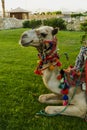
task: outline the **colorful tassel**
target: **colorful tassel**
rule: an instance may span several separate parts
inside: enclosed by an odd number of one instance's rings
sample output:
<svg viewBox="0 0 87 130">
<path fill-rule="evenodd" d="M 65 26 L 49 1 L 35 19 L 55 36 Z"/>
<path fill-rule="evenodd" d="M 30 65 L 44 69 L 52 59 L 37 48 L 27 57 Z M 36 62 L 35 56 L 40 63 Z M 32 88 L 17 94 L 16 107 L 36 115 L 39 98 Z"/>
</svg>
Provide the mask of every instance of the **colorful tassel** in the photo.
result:
<svg viewBox="0 0 87 130">
<path fill-rule="evenodd" d="M 68 96 L 66 95 L 64 95 L 63 98 L 63 100 L 68 100 Z"/>
<path fill-rule="evenodd" d="M 63 77 L 60 81 L 60 83 L 64 83 L 64 79 Z"/>
<path fill-rule="evenodd" d="M 60 89 L 64 89 L 65 88 L 65 84 L 63 83 L 62 82 L 59 86 Z"/>
<path fill-rule="evenodd" d="M 69 91 L 68 87 L 67 89 L 65 89 L 61 90 L 61 93 L 67 95 Z"/>
<path fill-rule="evenodd" d="M 62 79 L 62 75 L 60 73 L 57 77 L 58 80 L 61 80 Z"/>
<path fill-rule="evenodd" d="M 62 65 L 61 62 L 58 61 L 56 65 L 59 67 Z"/>
<path fill-rule="evenodd" d="M 68 104 L 68 100 L 63 100 L 63 106 L 66 106 Z"/>
<path fill-rule="evenodd" d="M 34 73 L 38 75 L 42 75 L 43 74 L 42 71 L 38 70 L 35 70 Z"/>
<path fill-rule="evenodd" d="M 49 68 L 50 70 L 54 70 L 54 66 L 52 65 L 50 65 Z"/>
<path fill-rule="evenodd" d="M 69 96 L 65 95 L 63 97 L 63 106 L 66 106 L 68 103 L 68 97 Z"/>
</svg>

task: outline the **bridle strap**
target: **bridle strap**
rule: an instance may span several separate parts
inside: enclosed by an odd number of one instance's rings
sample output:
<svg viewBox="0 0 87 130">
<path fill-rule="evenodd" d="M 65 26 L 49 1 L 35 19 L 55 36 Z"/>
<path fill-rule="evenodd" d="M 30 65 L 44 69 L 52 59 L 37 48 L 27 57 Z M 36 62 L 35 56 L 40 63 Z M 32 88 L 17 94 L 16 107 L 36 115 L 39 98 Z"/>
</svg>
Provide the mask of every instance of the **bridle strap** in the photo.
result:
<svg viewBox="0 0 87 130">
<path fill-rule="evenodd" d="M 40 40 L 42 45 L 46 44 L 44 45 L 49 44 L 50 46 L 46 49 L 43 48 L 43 52 L 38 54 L 38 56 L 40 60 L 40 61 L 35 72 L 36 74 L 40 74 L 41 76 L 42 72 L 43 71 L 48 68 L 49 68 L 50 65 L 48 65 L 48 66 L 43 68 L 43 65 L 46 64 L 50 63 L 51 64 L 54 66 L 61 66 L 61 64 L 59 60 L 59 57 L 56 50 L 57 42 L 57 41 L 56 37 L 53 37 L 53 40 Z"/>
<path fill-rule="evenodd" d="M 56 50 L 57 40 L 55 36 L 53 39 L 54 40 L 42 40 L 44 41 L 40 43 L 45 44 L 51 44 L 51 46 L 49 46 L 49 48 L 43 50 L 44 54 L 45 53 L 50 50 L 52 50 L 47 54 L 47 58 Z M 39 58 L 40 58 L 40 57 L 39 56 Z"/>
</svg>

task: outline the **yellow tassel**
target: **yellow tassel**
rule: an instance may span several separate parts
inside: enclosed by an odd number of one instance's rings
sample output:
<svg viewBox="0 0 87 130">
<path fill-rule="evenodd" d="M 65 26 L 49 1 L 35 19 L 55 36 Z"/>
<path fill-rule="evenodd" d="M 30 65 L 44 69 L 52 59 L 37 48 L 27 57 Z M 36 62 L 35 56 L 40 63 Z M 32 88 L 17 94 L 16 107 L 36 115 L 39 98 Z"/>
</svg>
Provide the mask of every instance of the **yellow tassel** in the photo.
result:
<svg viewBox="0 0 87 130">
<path fill-rule="evenodd" d="M 50 70 L 54 70 L 54 66 L 52 65 L 50 65 L 49 68 Z"/>
</svg>

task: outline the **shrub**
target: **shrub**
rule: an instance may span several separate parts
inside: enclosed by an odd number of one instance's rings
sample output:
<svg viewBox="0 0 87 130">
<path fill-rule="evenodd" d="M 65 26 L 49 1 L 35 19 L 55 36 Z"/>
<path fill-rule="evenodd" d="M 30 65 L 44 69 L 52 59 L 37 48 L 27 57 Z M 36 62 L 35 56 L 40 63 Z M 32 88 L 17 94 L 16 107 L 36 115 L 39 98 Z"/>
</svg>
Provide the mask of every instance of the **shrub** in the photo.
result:
<svg viewBox="0 0 87 130">
<path fill-rule="evenodd" d="M 60 30 L 66 30 L 66 25 L 64 20 L 60 18 L 50 18 L 52 19 L 47 19 L 43 20 L 43 25 L 55 27 L 59 27 Z M 26 28 L 36 28 L 42 25 L 42 21 L 40 20 L 34 20 L 36 19 L 29 21 L 24 21 L 23 23 L 23 27 Z"/>
<path fill-rule="evenodd" d="M 36 19 L 29 21 L 24 21 L 23 23 L 23 27 L 26 28 L 34 28 L 39 27 L 42 23 L 42 21 L 40 20 L 34 20 Z"/>
<path fill-rule="evenodd" d="M 55 27 L 59 27 L 60 30 L 66 30 L 66 25 L 64 20 L 60 18 L 53 18 L 51 19 L 43 20 L 43 24 L 46 25 Z"/>
<path fill-rule="evenodd" d="M 76 14 L 71 14 L 71 17 L 75 17 L 73 18 L 79 17 L 84 15 L 82 13 L 78 13 Z"/>
<path fill-rule="evenodd" d="M 85 31 L 86 33 L 87 31 L 87 20 L 83 23 L 81 23 L 81 30 Z"/>
<path fill-rule="evenodd" d="M 28 21 L 24 21 L 23 24 L 23 28 L 29 28 L 30 26 L 30 21 L 26 20 Z"/>
<path fill-rule="evenodd" d="M 35 28 L 41 26 L 42 22 L 41 20 L 34 20 L 36 19 L 30 21 L 30 28 Z"/>
<path fill-rule="evenodd" d="M 87 44 L 87 20 L 83 23 L 81 23 L 81 28 L 85 33 L 82 37 L 81 43 L 86 44 Z"/>
</svg>

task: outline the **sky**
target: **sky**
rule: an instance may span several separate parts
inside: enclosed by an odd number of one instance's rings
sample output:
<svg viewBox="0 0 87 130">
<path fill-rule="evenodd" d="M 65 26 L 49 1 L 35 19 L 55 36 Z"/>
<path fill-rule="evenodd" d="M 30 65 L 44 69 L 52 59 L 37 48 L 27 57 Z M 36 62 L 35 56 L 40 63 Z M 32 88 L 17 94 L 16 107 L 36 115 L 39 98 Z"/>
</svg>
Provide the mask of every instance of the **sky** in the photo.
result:
<svg viewBox="0 0 87 130">
<path fill-rule="evenodd" d="M 39 11 L 42 10 L 40 11 L 45 11 L 45 10 L 47 11 L 54 10 L 58 11 L 56 10 L 67 11 L 87 11 L 87 0 L 5 0 L 5 7 L 7 11 L 11 10 L 12 9 L 16 9 L 14 8 L 20 7 L 27 10 L 32 11 L 37 11 L 35 10 Z M 2 10 L 1 5 L 1 0 L 0 1 L 0 11 Z"/>
</svg>

